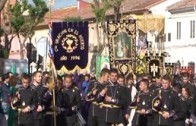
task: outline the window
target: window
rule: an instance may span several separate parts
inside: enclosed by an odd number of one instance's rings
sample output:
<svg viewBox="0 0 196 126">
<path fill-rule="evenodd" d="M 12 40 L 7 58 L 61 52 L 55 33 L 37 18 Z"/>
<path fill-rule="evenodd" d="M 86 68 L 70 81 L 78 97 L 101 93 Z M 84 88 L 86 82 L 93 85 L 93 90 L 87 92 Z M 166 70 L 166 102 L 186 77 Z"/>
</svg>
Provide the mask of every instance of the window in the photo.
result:
<svg viewBox="0 0 196 126">
<path fill-rule="evenodd" d="M 181 22 L 177 22 L 177 38 L 178 40 L 181 39 Z"/>
<path fill-rule="evenodd" d="M 195 20 L 191 20 L 190 23 L 190 38 L 195 38 Z"/>
<path fill-rule="evenodd" d="M 168 42 L 172 41 L 171 40 L 171 33 L 168 33 Z"/>
</svg>

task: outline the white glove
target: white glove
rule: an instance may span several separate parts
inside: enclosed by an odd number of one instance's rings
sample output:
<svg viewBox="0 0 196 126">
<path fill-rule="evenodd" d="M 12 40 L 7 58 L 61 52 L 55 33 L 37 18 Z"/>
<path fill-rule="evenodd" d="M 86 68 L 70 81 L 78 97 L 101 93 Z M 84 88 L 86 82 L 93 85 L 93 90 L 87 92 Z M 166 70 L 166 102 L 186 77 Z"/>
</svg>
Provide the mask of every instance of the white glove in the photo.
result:
<svg viewBox="0 0 196 126">
<path fill-rule="evenodd" d="M 8 122 L 8 114 L 5 114 L 5 117 Z"/>
<path fill-rule="evenodd" d="M 187 124 L 189 124 L 189 119 L 186 119 L 185 122 Z"/>
</svg>

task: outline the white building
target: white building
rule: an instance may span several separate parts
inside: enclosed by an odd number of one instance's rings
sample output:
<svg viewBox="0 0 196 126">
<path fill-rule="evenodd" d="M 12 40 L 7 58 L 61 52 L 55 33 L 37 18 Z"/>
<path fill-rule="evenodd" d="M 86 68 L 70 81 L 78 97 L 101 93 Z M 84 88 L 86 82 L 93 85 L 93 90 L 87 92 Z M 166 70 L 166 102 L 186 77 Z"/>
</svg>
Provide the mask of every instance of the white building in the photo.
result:
<svg viewBox="0 0 196 126">
<path fill-rule="evenodd" d="M 180 61 L 182 66 L 187 66 L 189 62 L 195 62 L 196 64 L 196 54 L 195 56 L 196 48 L 196 35 L 195 31 L 196 25 L 195 27 L 196 15 L 196 1 L 194 0 L 183 0 L 173 5 L 168 8 L 168 12 L 171 14 L 165 19 L 165 36 L 166 34 L 165 50 L 171 55 L 168 59 L 167 57 L 167 62 L 177 62 L 178 60 Z"/>
<path fill-rule="evenodd" d="M 162 15 L 163 20 L 168 18 L 170 15 L 170 14 L 167 10 L 168 7 L 172 5 L 177 3 L 178 2 L 182 0 L 162 0 L 164 1 L 160 1 L 160 3 L 156 5 L 150 7 L 149 10 L 155 18 L 161 18 Z M 152 46 L 155 46 L 153 47 L 159 49 L 159 51 L 164 52 L 164 43 L 162 43 L 166 41 L 162 38 L 161 40 L 155 38 L 160 36 L 157 35 L 159 34 L 158 31 L 154 31 L 154 33 L 153 33 L 150 31 L 148 31 L 147 36 L 147 41 L 151 41 L 152 42 Z M 164 27 L 164 23 L 163 26 L 163 31 L 165 30 Z M 157 24 L 159 23 L 155 24 L 154 25 L 159 25 Z M 153 26 L 155 27 L 157 26 Z"/>
</svg>

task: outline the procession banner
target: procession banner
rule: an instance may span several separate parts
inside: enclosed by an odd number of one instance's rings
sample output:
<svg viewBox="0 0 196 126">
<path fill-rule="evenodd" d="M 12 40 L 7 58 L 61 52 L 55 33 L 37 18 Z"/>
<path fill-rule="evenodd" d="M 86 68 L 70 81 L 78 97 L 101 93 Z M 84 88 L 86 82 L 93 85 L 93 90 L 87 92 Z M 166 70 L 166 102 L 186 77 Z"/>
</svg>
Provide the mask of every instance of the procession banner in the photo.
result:
<svg viewBox="0 0 196 126">
<path fill-rule="evenodd" d="M 174 72 L 174 65 L 176 64 L 172 63 L 165 63 L 165 74 L 170 75 L 176 74 Z"/>
<path fill-rule="evenodd" d="M 109 50 L 110 60 L 110 66 L 113 67 L 117 68 L 121 74 L 126 76 L 127 75 L 130 73 L 132 73 L 135 68 L 136 52 L 136 21 L 134 20 L 121 20 L 117 22 L 113 21 L 108 21 L 107 25 L 108 31 Z"/>
<path fill-rule="evenodd" d="M 88 22 L 52 22 L 52 29 L 51 33 L 52 41 L 52 47 L 54 51 L 54 63 L 56 68 L 58 72 L 62 73 L 63 72 L 69 71 L 80 68 L 81 69 L 82 69 L 86 68 L 88 61 Z"/>
<path fill-rule="evenodd" d="M 164 71 L 163 69 L 164 65 L 164 59 L 162 55 L 161 56 L 157 55 L 148 55 L 150 56 L 146 56 L 146 73 L 149 73 L 152 77 L 152 81 L 155 81 L 157 77 L 159 77 L 163 75 Z"/>
</svg>

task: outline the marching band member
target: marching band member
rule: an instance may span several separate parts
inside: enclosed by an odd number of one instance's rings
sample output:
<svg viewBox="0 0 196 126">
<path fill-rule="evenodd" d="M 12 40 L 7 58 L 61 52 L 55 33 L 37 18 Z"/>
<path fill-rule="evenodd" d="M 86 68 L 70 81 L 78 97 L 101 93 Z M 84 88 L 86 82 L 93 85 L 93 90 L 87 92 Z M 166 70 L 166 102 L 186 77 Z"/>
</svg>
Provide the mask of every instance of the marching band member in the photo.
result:
<svg viewBox="0 0 196 126">
<path fill-rule="evenodd" d="M 63 126 L 75 126 L 77 122 L 77 113 L 81 108 L 81 103 L 82 105 L 80 93 L 79 89 L 75 86 L 73 84 L 72 76 L 70 75 L 65 75 L 64 78 L 63 82 L 62 97 L 61 101 L 59 101 L 60 103 L 58 107 L 57 108 L 58 112 L 62 114 L 63 115 L 65 120 L 64 119 L 64 124 L 61 125 Z"/>
<path fill-rule="evenodd" d="M 144 76 L 143 74 L 143 79 L 147 79 L 149 82 L 149 88 L 150 92 L 154 93 L 156 90 L 160 88 L 160 84 L 159 86 L 156 81 L 155 83 L 153 82 L 152 81 L 152 76 L 149 74 L 145 74 Z M 160 79 L 160 76 L 157 76 L 156 79 L 157 81 L 159 77 Z"/>
<path fill-rule="evenodd" d="M 42 72 L 40 71 L 36 71 L 35 73 L 34 71 L 32 78 L 33 78 L 32 82 L 31 87 L 37 94 L 37 108 L 33 111 L 33 115 L 34 121 L 32 122 L 34 122 L 33 126 L 42 126 L 44 122 L 44 117 L 45 111 L 44 113 L 45 107 L 45 106 L 43 102 L 43 97 L 45 93 L 48 90 L 41 84 L 42 76 Z"/>
<path fill-rule="evenodd" d="M 162 88 L 158 90 L 155 93 L 155 97 L 152 102 L 153 109 L 155 112 L 153 114 L 153 126 L 173 126 L 174 124 L 174 119 L 178 118 L 177 117 L 176 113 L 179 111 L 180 111 L 179 101 L 177 92 L 172 89 L 171 86 L 171 80 L 169 76 L 168 75 L 164 75 L 162 78 Z"/>
<path fill-rule="evenodd" d="M 149 90 L 149 80 L 145 79 L 142 79 L 140 82 L 139 86 L 140 90 L 140 94 L 138 96 L 137 94 L 136 103 L 137 101 L 136 108 L 136 112 L 133 118 L 132 125 L 133 126 L 152 126 L 152 106 L 151 102 L 153 97 L 153 95 Z"/>
<path fill-rule="evenodd" d="M 98 126 L 99 117 L 100 110 L 99 105 L 96 99 L 96 98 L 98 94 L 105 86 L 106 82 L 108 82 L 109 77 L 109 73 L 110 71 L 106 68 L 102 69 L 102 70 L 100 74 L 100 79 L 97 81 L 92 81 L 89 85 L 89 87 L 87 93 L 86 100 L 90 102 L 91 102 L 90 109 L 89 107 L 88 122 L 88 126 Z"/>
<path fill-rule="evenodd" d="M 111 69 L 110 71 L 109 84 L 98 94 L 97 99 L 98 102 L 103 102 L 100 107 L 101 107 L 100 112 L 99 121 L 100 119 L 100 126 L 107 126 L 116 125 L 122 123 L 123 121 L 122 107 L 125 106 L 126 102 L 126 97 L 124 93 L 124 89 L 120 86 L 119 85 L 117 82 L 118 77 L 118 73 L 117 69 Z"/>
<path fill-rule="evenodd" d="M 16 94 L 16 95 L 12 100 L 12 107 L 17 110 L 18 110 L 18 122 L 19 126 L 32 126 L 33 124 L 33 111 L 36 107 L 37 103 L 37 99 L 36 92 L 30 87 L 30 83 L 29 82 L 30 78 L 29 75 L 25 74 L 23 74 L 21 78 L 22 84 L 22 88 L 20 88 Z"/>
<path fill-rule="evenodd" d="M 128 87 L 125 83 L 125 77 L 122 75 L 119 76 L 117 81 L 119 85 L 123 88 L 124 88 L 124 92 L 126 97 L 126 104 L 127 105 L 123 106 L 122 110 L 123 108 L 123 116 L 124 120 L 123 121 L 123 125 L 125 125 L 126 126 L 128 123 L 130 115 L 130 111 L 128 111 L 129 105 L 131 101 L 131 91 L 130 86 Z"/>
<path fill-rule="evenodd" d="M 62 77 L 58 76 L 57 75 L 56 86 L 55 90 L 56 104 L 58 106 L 60 106 L 62 98 L 63 83 L 63 81 Z M 64 117 L 63 113 L 59 113 L 58 115 L 57 113 L 57 126 L 61 126 L 64 121 Z"/>
</svg>

